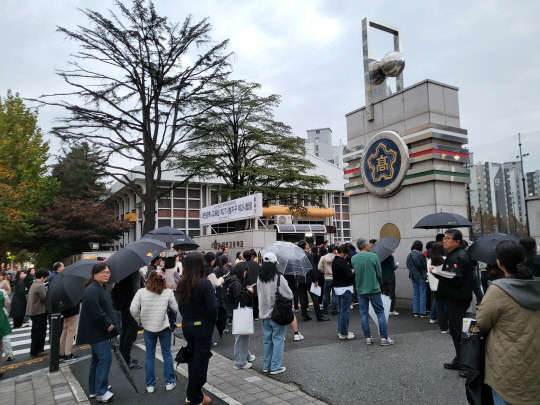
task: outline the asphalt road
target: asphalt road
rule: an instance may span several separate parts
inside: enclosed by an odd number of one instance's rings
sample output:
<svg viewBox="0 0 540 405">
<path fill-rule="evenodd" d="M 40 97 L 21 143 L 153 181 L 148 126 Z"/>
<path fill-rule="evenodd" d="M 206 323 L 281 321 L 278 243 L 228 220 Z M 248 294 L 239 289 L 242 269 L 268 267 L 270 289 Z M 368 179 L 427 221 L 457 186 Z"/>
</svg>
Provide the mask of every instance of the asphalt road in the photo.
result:
<svg viewBox="0 0 540 405">
<path fill-rule="evenodd" d="M 367 347 L 362 336 L 358 306 L 351 313 L 350 330 L 358 337 L 351 341 L 342 341 L 337 339 L 337 316 L 330 316 L 330 322 L 317 322 L 311 310 L 313 320 L 306 322 L 299 320 L 299 328 L 306 340 L 294 342 L 291 326 L 287 328 L 283 366 L 287 367 L 287 371 L 274 377 L 282 381 L 298 384 L 305 392 L 329 404 L 456 404 L 467 404 L 463 379 L 454 371 L 445 370 L 442 365 L 453 358 L 454 350 L 450 336 L 439 332 L 438 325 L 429 323 L 428 319 L 413 318 L 412 312 L 398 308 L 400 315 L 389 319 L 389 335 L 396 341 L 394 346 L 381 347 L 374 323 L 370 323 L 375 344 Z M 144 369 L 134 370 L 133 374 L 141 393 L 137 396 L 113 360 L 110 379 L 115 395 L 115 403 L 145 404 L 150 403 L 181 403 L 185 399 L 186 379 L 178 373 L 178 386 L 172 391 L 165 391 L 164 386 L 158 386 L 152 395 L 145 392 Z M 3 363 L 11 368 L 4 373 L 6 378 L 49 366 L 48 356 L 36 359 L 21 355 L 12 363 Z M 90 349 L 77 347 L 76 352 L 83 359 L 71 364 L 71 370 L 87 394 L 89 359 Z M 254 370 L 261 371 L 262 337 L 260 322 L 256 322 L 249 349 L 258 357 L 253 364 Z M 221 340 L 216 332 L 214 338 L 219 344 L 212 349 L 232 360 L 234 337 L 226 333 Z M 144 364 L 144 351 L 134 346 L 132 355 Z M 156 360 L 156 375 L 162 383 L 162 363 Z M 215 404 L 224 403 L 211 394 Z"/>
</svg>

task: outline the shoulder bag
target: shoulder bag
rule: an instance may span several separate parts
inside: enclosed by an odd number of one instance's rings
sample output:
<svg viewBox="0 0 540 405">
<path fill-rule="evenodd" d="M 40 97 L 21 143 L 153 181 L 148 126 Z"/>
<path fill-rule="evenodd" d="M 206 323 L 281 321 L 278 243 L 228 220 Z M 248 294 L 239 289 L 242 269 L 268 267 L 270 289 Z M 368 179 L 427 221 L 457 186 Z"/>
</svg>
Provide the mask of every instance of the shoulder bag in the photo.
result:
<svg viewBox="0 0 540 405">
<path fill-rule="evenodd" d="M 279 290 L 280 284 L 280 280 L 281 276 L 278 274 L 277 286 L 275 296 L 275 302 L 271 317 L 272 321 L 273 321 L 279 325 L 287 325 L 291 323 L 294 319 L 294 314 L 292 310 L 292 300 L 284 297 L 280 294 Z"/>
</svg>

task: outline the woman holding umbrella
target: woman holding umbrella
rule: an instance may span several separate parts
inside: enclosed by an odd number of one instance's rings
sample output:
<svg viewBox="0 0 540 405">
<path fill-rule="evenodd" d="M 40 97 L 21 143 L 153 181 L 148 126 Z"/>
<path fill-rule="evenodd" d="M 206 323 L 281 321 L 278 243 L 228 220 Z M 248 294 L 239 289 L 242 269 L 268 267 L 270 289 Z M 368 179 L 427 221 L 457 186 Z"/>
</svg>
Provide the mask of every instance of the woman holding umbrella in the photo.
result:
<svg viewBox="0 0 540 405">
<path fill-rule="evenodd" d="M 264 255 L 262 267 L 257 282 L 257 290 L 259 298 L 259 316 L 262 321 L 263 339 L 263 372 L 270 372 L 270 374 L 278 374 L 286 371 L 286 367 L 282 367 L 284 344 L 284 339 L 286 331 L 286 326 L 275 323 L 271 318 L 275 302 L 275 296 L 277 289 L 277 282 L 279 277 L 280 284 L 279 291 L 281 295 L 287 299 L 292 299 L 293 295 L 286 280 L 278 271 L 276 265 L 277 261 L 277 257 L 273 252 L 269 252 Z"/>
<path fill-rule="evenodd" d="M 186 256 L 183 266 L 183 273 L 176 290 L 175 294 L 182 317 L 182 330 L 188 346 L 193 354 L 193 358 L 188 364 L 188 379 L 186 403 L 195 404 L 209 404 L 212 399 L 202 392 L 202 388 L 207 380 L 207 374 L 213 330 L 216 322 L 218 306 L 216 297 L 211 283 L 205 276 L 204 260 L 200 253 L 192 252 Z"/>
<path fill-rule="evenodd" d="M 114 394 L 109 390 L 108 379 L 112 358 L 109 340 L 118 335 L 118 323 L 116 312 L 113 308 L 111 298 L 105 287 L 110 277 L 110 271 L 106 262 L 101 262 L 93 266 L 91 277 L 85 281 L 86 289 L 82 301 L 79 324 L 85 326 L 78 329 L 77 344 L 91 344 L 92 356 L 89 375 L 89 384 L 90 398 L 96 397 L 98 402 L 108 402 Z"/>
<path fill-rule="evenodd" d="M 174 297 L 173 290 L 166 287 L 166 274 L 161 270 L 152 270 L 149 274 L 146 283 L 146 288 L 138 290 L 131 304 L 130 309 L 131 314 L 138 324 L 142 325 L 144 329 L 144 338 L 146 350 L 146 360 L 145 365 L 147 393 L 153 393 L 156 384 L 155 371 L 155 355 L 157 340 L 159 339 L 161 348 L 164 366 L 164 375 L 167 391 L 171 390 L 176 386 L 173 359 L 171 351 L 171 337 L 172 333 L 166 308 L 170 307 L 174 312 L 178 312 L 178 307 Z"/>
<path fill-rule="evenodd" d="M 524 257 L 524 251 L 516 242 L 504 241 L 498 244 L 495 251 L 498 265 L 506 277 L 492 282 L 479 306 L 477 314 L 477 326 L 483 334 L 487 334 L 485 353 L 485 381 L 492 389 L 492 394 L 495 404 L 528 404 L 537 403 L 540 396 L 540 386 L 537 379 L 540 374 L 540 363 L 537 359 L 537 355 L 540 350 L 540 281 L 533 279 L 530 269 L 522 265 Z"/>
</svg>

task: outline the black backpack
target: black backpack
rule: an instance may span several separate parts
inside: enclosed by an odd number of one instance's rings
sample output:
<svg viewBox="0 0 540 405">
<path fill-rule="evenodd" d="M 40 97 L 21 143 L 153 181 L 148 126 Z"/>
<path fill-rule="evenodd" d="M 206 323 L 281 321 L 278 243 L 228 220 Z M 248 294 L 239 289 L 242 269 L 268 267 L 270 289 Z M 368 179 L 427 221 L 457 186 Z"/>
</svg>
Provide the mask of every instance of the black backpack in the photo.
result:
<svg viewBox="0 0 540 405">
<path fill-rule="evenodd" d="M 279 325 L 289 325 L 294 319 L 294 314 L 292 308 L 292 299 L 288 299 L 282 296 L 279 291 L 280 283 L 280 279 L 281 277 L 278 273 L 277 287 L 275 295 L 275 302 L 271 317 L 272 321 L 273 321 Z"/>
</svg>

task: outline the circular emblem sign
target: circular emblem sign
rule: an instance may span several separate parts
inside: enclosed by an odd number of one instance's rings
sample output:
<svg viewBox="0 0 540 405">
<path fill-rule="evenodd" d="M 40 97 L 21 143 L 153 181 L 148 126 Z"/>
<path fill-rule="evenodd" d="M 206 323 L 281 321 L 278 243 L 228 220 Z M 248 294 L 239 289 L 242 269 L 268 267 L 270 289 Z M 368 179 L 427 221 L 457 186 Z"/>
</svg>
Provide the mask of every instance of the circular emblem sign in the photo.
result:
<svg viewBox="0 0 540 405">
<path fill-rule="evenodd" d="M 408 166 L 408 150 L 407 146 L 398 133 L 391 131 L 382 131 L 373 137 L 366 145 L 362 155 L 361 164 L 361 170 L 364 187 L 372 194 L 382 197 L 388 197 L 398 192 L 406 175 Z"/>
</svg>

